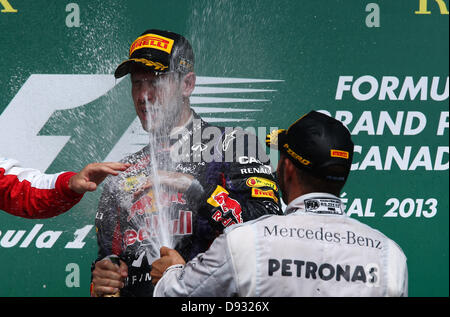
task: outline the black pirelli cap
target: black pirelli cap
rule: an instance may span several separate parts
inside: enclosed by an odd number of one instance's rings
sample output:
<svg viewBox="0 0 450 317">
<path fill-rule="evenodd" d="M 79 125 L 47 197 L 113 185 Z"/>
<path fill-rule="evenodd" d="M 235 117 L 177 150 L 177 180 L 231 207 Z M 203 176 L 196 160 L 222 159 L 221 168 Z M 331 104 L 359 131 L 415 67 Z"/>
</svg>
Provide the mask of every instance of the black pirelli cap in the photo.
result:
<svg viewBox="0 0 450 317">
<path fill-rule="evenodd" d="M 117 79 L 129 74 L 134 63 L 145 67 L 158 73 L 177 72 L 185 74 L 194 71 L 194 54 L 191 46 L 188 40 L 181 35 L 173 32 L 154 29 L 150 29 L 142 33 L 131 45 L 129 51 L 129 58 L 121 63 L 116 69 L 114 75 Z"/>
<path fill-rule="evenodd" d="M 266 141 L 267 146 L 273 147 L 286 154 L 296 167 L 308 171 L 316 176 L 327 179 L 331 181 L 345 182 L 349 174 L 352 162 L 354 147 L 350 132 L 341 122 L 331 117 L 316 111 L 312 111 L 297 120 L 286 130 L 282 129 L 273 131 L 267 136 Z"/>
</svg>

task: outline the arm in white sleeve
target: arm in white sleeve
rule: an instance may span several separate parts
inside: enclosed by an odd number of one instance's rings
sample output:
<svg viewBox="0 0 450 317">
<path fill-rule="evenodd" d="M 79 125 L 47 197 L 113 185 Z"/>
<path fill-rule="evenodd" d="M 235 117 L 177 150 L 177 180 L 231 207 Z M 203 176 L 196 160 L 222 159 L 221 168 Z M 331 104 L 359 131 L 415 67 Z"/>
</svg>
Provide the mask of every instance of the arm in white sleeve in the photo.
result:
<svg viewBox="0 0 450 317">
<path fill-rule="evenodd" d="M 237 296 L 237 288 L 234 277 L 235 276 L 227 241 L 226 235 L 222 234 L 217 238 L 206 252 L 198 255 L 184 266 L 180 265 L 175 265 L 168 268 L 156 285 L 153 296 L 157 297 L 170 297 L 174 296 L 181 297 L 222 297 Z"/>
</svg>

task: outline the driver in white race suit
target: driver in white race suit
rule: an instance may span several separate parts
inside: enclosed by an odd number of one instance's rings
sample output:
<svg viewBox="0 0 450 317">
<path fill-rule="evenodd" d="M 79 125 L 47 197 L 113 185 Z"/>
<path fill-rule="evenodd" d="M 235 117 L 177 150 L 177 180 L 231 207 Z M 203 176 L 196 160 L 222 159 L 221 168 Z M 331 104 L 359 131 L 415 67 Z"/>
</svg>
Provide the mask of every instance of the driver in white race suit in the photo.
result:
<svg viewBox="0 0 450 317">
<path fill-rule="evenodd" d="M 268 146 L 277 147 L 281 153 L 277 173 L 283 199 L 288 205 L 284 216 L 269 215 L 241 224 L 231 226 L 213 242 L 210 248 L 187 263 L 175 250 L 164 247 L 160 249 L 161 257 L 152 264 L 152 282 L 157 283 L 154 292 L 154 296 L 249 296 L 254 297 L 277 296 L 408 296 L 408 278 L 406 258 L 400 247 L 382 233 L 346 215 L 339 195 L 347 179 L 351 166 L 354 146 L 349 132 L 340 122 L 319 112 L 311 111 L 285 130 L 274 131 L 267 138 Z"/>
</svg>

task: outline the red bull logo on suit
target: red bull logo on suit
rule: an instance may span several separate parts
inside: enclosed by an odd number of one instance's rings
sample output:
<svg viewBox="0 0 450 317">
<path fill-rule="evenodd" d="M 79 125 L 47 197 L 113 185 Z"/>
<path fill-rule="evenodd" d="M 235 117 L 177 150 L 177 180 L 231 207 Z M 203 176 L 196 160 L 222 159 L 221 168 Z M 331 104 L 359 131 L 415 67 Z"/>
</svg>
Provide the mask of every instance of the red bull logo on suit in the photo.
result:
<svg viewBox="0 0 450 317">
<path fill-rule="evenodd" d="M 243 223 L 242 214 L 242 210 L 240 204 L 234 199 L 229 197 L 229 192 L 222 187 L 217 185 L 216 189 L 207 201 L 211 205 L 215 207 L 220 207 L 220 209 L 215 212 L 212 217 L 216 222 L 220 222 L 226 227 L 236 223 Z M 234 218 L 229 218 L 230 211 Z M 225 215 L 228 218 L 224 218 Z"/>
</svg>

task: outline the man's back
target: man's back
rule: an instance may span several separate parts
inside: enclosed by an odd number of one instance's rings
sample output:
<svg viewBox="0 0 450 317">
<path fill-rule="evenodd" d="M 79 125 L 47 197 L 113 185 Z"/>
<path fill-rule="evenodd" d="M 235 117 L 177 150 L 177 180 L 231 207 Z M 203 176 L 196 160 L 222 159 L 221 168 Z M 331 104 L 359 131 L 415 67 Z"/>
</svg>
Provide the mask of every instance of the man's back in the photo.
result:
<svg viewBox="0 0 450 317">
<path fill-rule="evenodd" d="M 256 220 L 231 227 L 223 235 L 219 236 L 205 253 L 199 255 L 184 266 L 174 265 L 169 268 L 156 286 L 155 296 L 203 296 L 282 297 L 327 296 L 339 297 L 360 296 L 407 296 L 407 273 L 406 258 L 399 246 L 380 232 L 345 215 L 342 211 L 340 200 L 331 194 L 314 193 L 301 196 L 288 206 L 288 211 L 295 211 L 285 216 L 263 216 Z"/>
<path fill-rule="evenodd" d="M 267 216 L 231 231 L 226 235 L 233 264 L 237 277 L 240 296 L 407 296 L 407 275 L 406 258 L 399 246 L 380 232 L 344 214 L 333 214 L 306 212 L 300 209 L 286 216 Z M 257 269 L 249 270 L 250 266 Z"/>
</svg>

